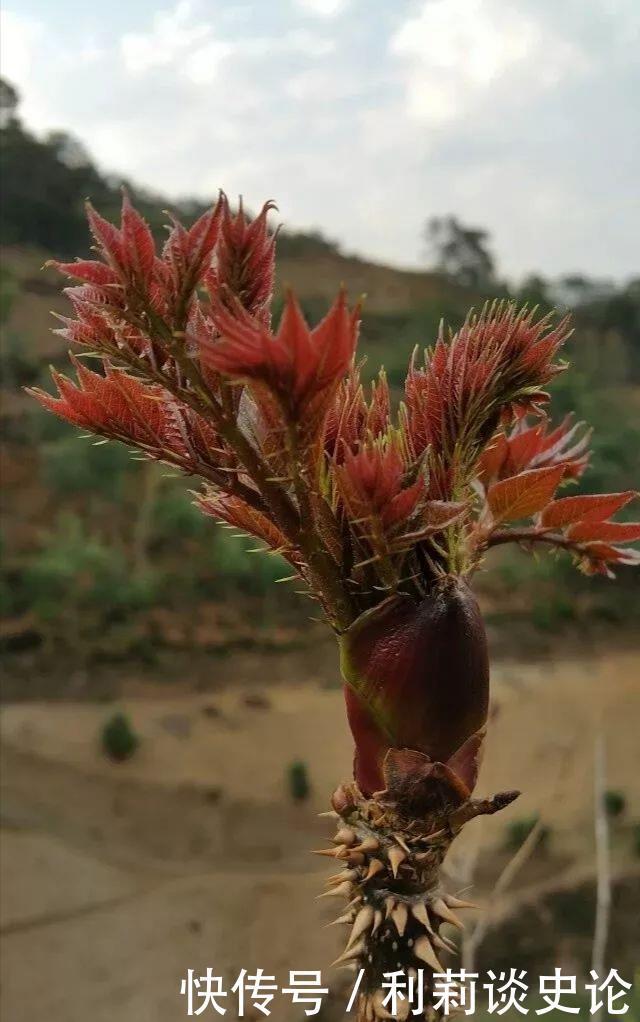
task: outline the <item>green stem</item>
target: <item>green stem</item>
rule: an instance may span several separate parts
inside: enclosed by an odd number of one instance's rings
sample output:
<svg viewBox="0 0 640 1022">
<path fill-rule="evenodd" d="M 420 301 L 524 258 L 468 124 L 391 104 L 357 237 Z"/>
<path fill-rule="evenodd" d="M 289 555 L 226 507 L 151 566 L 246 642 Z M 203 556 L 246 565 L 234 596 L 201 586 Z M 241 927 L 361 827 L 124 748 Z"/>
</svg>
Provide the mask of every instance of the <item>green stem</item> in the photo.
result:
<svg viewBox="0 0 640 1022">
<path fill-rule="evenodd" d="M 335 628 L 339 631 L 344 631 L 351 623 L 356 615 L 351 598 L 347 592 L 340 568 L 324 545 L 316 527 L 316 518 L 310 497 L 309 488 L 301 472 L 298 438 L 295 423 L 288 422 L 286 435 L 287 447 L 296 498 L 302 523 L 298 542 L 307 562 L 318 591 L 324 598 L 325 606 Z"/>
</svg>

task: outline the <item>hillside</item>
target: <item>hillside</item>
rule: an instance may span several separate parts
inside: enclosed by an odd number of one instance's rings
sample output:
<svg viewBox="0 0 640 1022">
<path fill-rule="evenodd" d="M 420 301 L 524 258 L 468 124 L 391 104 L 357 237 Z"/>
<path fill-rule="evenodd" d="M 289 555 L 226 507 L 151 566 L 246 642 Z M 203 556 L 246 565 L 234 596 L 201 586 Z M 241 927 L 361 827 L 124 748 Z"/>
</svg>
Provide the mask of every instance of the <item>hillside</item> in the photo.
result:
<svg viewBox="0 0 640 1022">
<path fill-rule="evenodd" d="M 411 314 L 417 309 L 438 305 L 443 308 L 465 309 L 474 301 L 468 290 L 444 279 L 436 273 L 402 270 L 368 262 L 357 257 L 344 255 L 337 251 L 311 252 L 298 256 L 287 255 L 286 243 L 277 263 L 276 295 L 281 296 L 285 287 L 292 287 L 303 305 L 320 315 L 333 300 L 339 287 L 343 284 L 353 298 L 365 295 L 365 316 L 376 314 Z M 42 249 L 22 246 L 3 246 L 0 252 L 4 275 L 13 283 L 13 299 L 5 330 L 27 339 L 26 346 L 42 357 L 55 357 L 61 346 L 51 330 L 55 325 L 51 317 L 51 310 L 62 315 L 69 306 L 60 291 L 65 282 L 56 271 L 43 265 L 55 255 Z"/>
</svg>

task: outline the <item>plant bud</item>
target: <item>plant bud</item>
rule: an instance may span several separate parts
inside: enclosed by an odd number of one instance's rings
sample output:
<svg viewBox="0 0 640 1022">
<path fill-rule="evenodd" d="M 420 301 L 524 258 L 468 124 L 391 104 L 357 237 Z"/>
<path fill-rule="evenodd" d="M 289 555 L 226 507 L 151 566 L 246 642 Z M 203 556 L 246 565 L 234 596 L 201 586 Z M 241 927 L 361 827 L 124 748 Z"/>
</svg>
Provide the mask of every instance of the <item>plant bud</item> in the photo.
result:
<svg viewBox="0 0 640 1022">
<path fill-rule="evenodd" d="M 486 634 L 477 601 L 464 579 L 447 576 L 434 582 L 429 595 L 418 605 L 407 596 L 394 596 L 359 617 L 341 638 L 341 659 L 348 716 L 356 746 L 354 772 L 357 783 L 365 796 L 383 788 L 382 762 L 389 748 L 413 749 L 426 755 L 433 761 L 446 763 L 471 736 L 482 729 L 487 719 L 489 692 L 489 667 Z"/>
</svg>

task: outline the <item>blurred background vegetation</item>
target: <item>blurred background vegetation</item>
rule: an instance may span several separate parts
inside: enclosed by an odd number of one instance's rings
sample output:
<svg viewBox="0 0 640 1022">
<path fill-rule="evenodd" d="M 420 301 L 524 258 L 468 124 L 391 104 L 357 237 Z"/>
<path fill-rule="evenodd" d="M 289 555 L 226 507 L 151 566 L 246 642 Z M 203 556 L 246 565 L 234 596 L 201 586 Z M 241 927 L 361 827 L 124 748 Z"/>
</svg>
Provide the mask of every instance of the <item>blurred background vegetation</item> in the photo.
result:
<svg viewBox="0 0 640 1022">
<path fill-rule="evenodd" d="M 106 217 L 117 218 L 122 183 L 160 237 L 167 200 L 98 171 L 80 142 L 59 131 L 37 139 L 20 120 L 16 92 L 4 81 L 0 90 L 2 144 L 0 170 L 4 186 L 0 230 L 3 253 L 0 282 L 3 461 L 1 640 L 11 663 L 37 664 L 43 656 L 69 667 L 125 659 L 156 660 L 164 649 L 223 651 L 233 645 L 287 646 L 308 639 L 312 605 L 273 581 L 290 573 L 278 559 L 247 553 L 248 542 L 204 519 L 190 504 L 189 483 L 152 464 L 137 462 L 123 446 L 93 443 L 39 410 L 22 392 L 24 385 L 48 385 L 48 365 L 65 366 L 65 346 L 51 331 L 50 310 L 66 312 L 56 273 L 41 269 L 47 258 L 85 254 L 89 245 L 82 204 L 88 195 Z M 594 458 L 581 487 L 617 491 L 637 484 L 640 443 L 640 278 L 621 284 L 591 280 L 577 274 L 551 281 L 534 274 L 517 285 L 499 278 L 486 231 L 460 223 L 454 216 L 423 221 L 425 210 L 416 210 L 416 244 L 425 243 L 425 271 L 421 273 L 376 266 L 344 253 L 320 234 L 280 233 L 278 295 L 283 280 L 294 286 L 310 319 L 321 316 L 341 280 L 352 293 L 367 291 L 362 346 L 371 375 L 383 362 L 395 392 L 401 388 L 410 350 L 432 342 L 442 316 L 455 329 L 469 308 L 491 297 L 512 297 L 548 308 L 571 308 L 576 328 L 566 353 L 573 367 L 554 384 L 554 416 L 571 411 L 594 426 Z M 638 611 L 638 588 L 624 571 L 615 589 L 604 580 L 584 580 L 565 558 L 526 558 L 511 550 L 496 555 L 478 583 L 498 642 L 526 634 L 539 645 L 550 632 L 594 633 L 599 623 L 624 629 Z M 189 221 L 203 210 L 201 203 L 185 200 L 171 205 L 178 215 Z"/>
</svg>

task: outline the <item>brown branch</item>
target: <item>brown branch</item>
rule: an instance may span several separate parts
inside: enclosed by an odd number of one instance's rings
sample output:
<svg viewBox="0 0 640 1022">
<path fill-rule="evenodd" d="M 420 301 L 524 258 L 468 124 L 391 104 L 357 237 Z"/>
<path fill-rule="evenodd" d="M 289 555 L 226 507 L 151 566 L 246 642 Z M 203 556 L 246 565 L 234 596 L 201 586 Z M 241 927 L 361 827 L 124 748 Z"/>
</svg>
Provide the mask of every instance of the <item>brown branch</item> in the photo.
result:
<svg viewBox="0 0 640 1022">
<path fill-rule="evenodd" d="M 526 864 L 537 847 L 543 828 L 543 817 L 539 814 L 534 826 L 510 860 L 508 861 L 499 875 L 490 893 L 485 913 L 475 926 L 470 936 L 465 937 L 463 944 L 463 965 L 469 971 L 474 971 L 477 952 L 493 923 L 496 905 L 501 895 L 507 890 L 518 873 Z M 561 759 L 549 799 L 552 803 L 556 801 L 566 767 L 573 750 L 567 749 Z"/>
<path fill-rule="evenodd" d="M 540 530 L 535 527 L 524 527 L 517 529 L 498 529 L 489 534 L 484 540 L 482 545 L 488 548 L 512 542 L 526 543 L 537 542 L 547 543 L 551 545 L 569 550 L 578 550 L 580 545 L 560 534 Z"/>
<path fill-rule="evenodd" d="M 476 963 L 476 952 L 484 940 L 492 924 L 494 903 L 498 898 L 510 885 L 519 872 L 528 861 L 537 847 L 543 827 L 543 822 L 540 816 L 531 830 L 512 858 L 508 862 L 500 874 L 490 894 L 490 900 L 484 915 L 478 922 L 469 936 L 465 936 L 463 943 L 463 963 L 466 970 L 473 971 Z"/>
<path fill-rule="evenodd" d="M 594 771 L 594 824 L 596 843 L 597 885 L 596 914 L 592 951 L 592 969 L 600 975 L 604 975 L 607 942 L 610 922 L 611 900 L 611 874 L 609 829 L 605 802 L 606 784 L 606 753 L 604 732 L 598 731 L 595 742 Z M 595 1014 L 596 1019 L 601 1019 L 601 1010 Z"/>
</svg>

